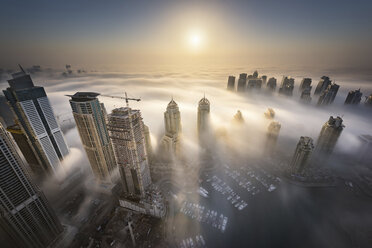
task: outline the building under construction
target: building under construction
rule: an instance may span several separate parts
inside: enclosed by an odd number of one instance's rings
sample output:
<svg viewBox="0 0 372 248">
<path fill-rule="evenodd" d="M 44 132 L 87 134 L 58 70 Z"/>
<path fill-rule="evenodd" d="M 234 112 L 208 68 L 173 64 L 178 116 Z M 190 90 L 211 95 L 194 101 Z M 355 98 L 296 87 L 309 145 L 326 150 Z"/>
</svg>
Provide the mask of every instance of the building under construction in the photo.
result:
<svg viewBox="0 0 372 248">
<path fill-rule="evenodd" d="M 108 114 L 107 125 L 116 160 L 120 172 L 123 188 L 126 193 L 144 198 L 146 188 L 151 184 L 151 180 L 147 155 L 146 151 L 145 134 L 145 130 L 140 111 L 138 110 L 133 110 L 128 107 L 115 108 L 109 116 Z"/>
</svg>

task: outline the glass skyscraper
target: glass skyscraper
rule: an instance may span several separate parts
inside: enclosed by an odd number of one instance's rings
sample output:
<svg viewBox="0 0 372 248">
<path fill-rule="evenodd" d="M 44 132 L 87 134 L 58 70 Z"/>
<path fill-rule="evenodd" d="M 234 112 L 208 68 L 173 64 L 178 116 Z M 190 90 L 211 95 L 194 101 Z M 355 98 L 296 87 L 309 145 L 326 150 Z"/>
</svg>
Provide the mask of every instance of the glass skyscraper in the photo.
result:
<svg viewBox="0 0 372 248">
<path fill-rule="evenodd" d="M 22 133 L 27 137 L 27 141 L 39 163 L 41 170 L 46 172 L 49 174 L 55 174 L 58 170 L 64 157 L 68 155 L 69 149 L 66 143 L 62 132 L 58 124 L 48 98 L 43 87 L 35 86 L 30 76 L 24 72 L 22 68 L 21 72 L 12 74 L 13 79 L 8 80 L 9 86 L 4 92 L 10 106 L 16 117 Z"/>
<path fill-rule="evenodd" d="M 62 233 L 63 229 L 53 210 L 52 210 L 43 194 L 31 180 L 29 176 L 25 165 L 18 152 L 14 142 L 11 137 L 0 124 L 0 247 L 27 247 L 34 248 L 47 247 Z"/>
</svg>

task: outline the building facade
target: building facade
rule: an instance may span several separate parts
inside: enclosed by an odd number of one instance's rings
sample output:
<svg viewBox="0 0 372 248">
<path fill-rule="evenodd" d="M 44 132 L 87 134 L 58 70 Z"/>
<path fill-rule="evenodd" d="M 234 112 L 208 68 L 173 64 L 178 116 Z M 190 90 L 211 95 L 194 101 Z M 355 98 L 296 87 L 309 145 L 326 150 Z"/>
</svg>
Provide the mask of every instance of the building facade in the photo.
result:
<svg viewBox="0 0 372 248">
<path fill-rule="evenodd" d="M 276 78 L 272 77 L 270 78 L 269 78 L 266 85 L 267 89 L 271 91 L 275 91 L 276 90 L 277 82 Z"/>
<path fill-rule="evenodd" d="M 204 137 L 208 135 L 208 133 L 210 130 L 210 103 L 208 99 L 204 97 L 199 101 L 198 105 L 197 120 L 197 129 L 199 138 L 204 139 Z"/>
<path fill-rule="evenodd" d="M 336 96 L 338 92 L 340 86 L 336 84 L 330 84 L 327 88 L 327 89 L 322 92 L 319 97 L 317 105 L 327 105 L 332 104 L 335 99 Z"/>
<path fill-rule="evenodd" d="M 108 115 L 108 128 L 116 160 L 116 162 L 120 172 L 123 188 L 126 193 L 137 196 L 144 197 L 146 190 L 151 183 L 150 170 L 145 145 L 144 124 L 139 110 L 133 110 L 127 107 L 123 107 L 114 109 L 111 114 Z"/>
<path fill-rule="evenodd" d="M 165 134 L 162 140 L 162 144 L 165 151 L 169 153 L 178 154 L 180 151 L 180 136 L 182 131 L 181 118 L 179 108 L 176 102 L 173 99 L 168 103 L 166 111 L 165 110 L 164 114 Z"/>
<path fill-rule="evenodd" d="M 324 124 L 322 128 L 319 136 L 317 141 L 316 148 L 317 155 L 328 156 L 332 153 L 337 143 L 337 141 L 343 130 L 345 126 L 343 125 L 343 121 L 341 117 L 337 117 L 335 118 L 331 116 L 328 121 Z"/>
<path fill-rule="evenodd" d="M 88 92 L 78 92 L 73 95 L 69 95 L 70 99 L 70 103 L 76 124 L 81 140 L 83 146 L 86 152 L 94 176 L 98 183 L 107 184 L 113 183 L 116 179 L 116 164 L 115 159 L 106 124 L 106 111 L 103 104 L 100 103 L 97 98 L 98 93 Z"/>
<path fill-rule="evenodd" d="M 237 91 L 240 92 L 244 92 L 246 89 L 247 78 L 247 74 L 245 73 L 243 73 L 239 75 L 238 83 L 237 87 Z"/>
<path fill-rule="evenodd" d="M 298 143 L 290 165 L 291 173 L 294 174 L 300 174 L 300 175 L 304 174 L 304 172 L 306 168 L 314 148 L 313 142 L 313 138 L 301 136 L 299 141 Z"/>
<path fill-rule="evenodd" d="M 329 77 L 325 76 L 322 76 L 314 92 L 314 95 L 319 95 L 323 93 L 323 91 L 325 91 L 331 83 L 332 82 Z"/>
<path fill-rule="evenodd" d="M 279 93 L 283 95 L 290 96 L 292 96 L 294 87 L 294 78 L 288 77 L 284 76 L 286 77 L 283 77 L 280 88 L 279 89 Z"/>
<path fill-rule="evenodd" d="M 302 80 L 299 88 L 299 92 L 303 92 L 306 89 L 310 89 L 311 91 L 312 85 L 311 87 L 312 79 L 310 78 L 303 78 L 303 80 Z"/>
<path fill-rule="evenodd" d="M 17 123 L 23 133 L 27 138 L 27 141 L 39 163 L 42 170 L 48 174 L 55 174 L 61 167 L 61 161 L 69 154 L 69 149 L 65 141 L 64 136 L 57 121 L 48 98 L 43 87 L 34 86 L 31 76 L 22 71 L 12 75 L 13 79 L 8 80 L 9 86 L 6 90 L 3 91 L 13 112 L 17 119 Z"/>
<path fill-rule="evenodd" d="M 39 248 L 48 247 L 63 231 L 61 224 L 43 194 L 33 182 L 28 174 L 26 165 L 23 162 L 11 137 L 0 124 L 0 222 L 1 247 L 22 247 Z"/>
<path fill-rule="evenodd" d="M 235 77 L 233 76 L 229 76 L 228 79 L 227 89 L 231 91 L 234 91 L 235 89 Z"/>
<path fill-rule="evenodd" d="M 275 150 L 279 134 L 281 128 L 281 124 L 278 122 L 272 121 L 268 126 L 266 143 L 265 148 L 267 154 L 272 154 Z"/>
<path fill-rule="evenodd" d="M 361 102 L 362 96 L 363 95 L 360 90 L 359 88 L 358 90 L 354 90 L 349 92 L 346 98 L 345 103 L 346 104 L 359 104 Z"/>
</svg>

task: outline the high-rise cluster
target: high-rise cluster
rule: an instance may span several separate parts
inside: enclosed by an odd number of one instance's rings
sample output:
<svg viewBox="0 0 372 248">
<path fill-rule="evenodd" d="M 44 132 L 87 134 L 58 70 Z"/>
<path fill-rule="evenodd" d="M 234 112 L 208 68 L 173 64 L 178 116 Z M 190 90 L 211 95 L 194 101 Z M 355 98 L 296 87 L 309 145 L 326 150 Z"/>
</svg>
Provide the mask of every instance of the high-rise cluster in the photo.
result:
<svg viewBox="0 0 372 248">
<path fill-rule="evenodd" d="M 265 85 L 267 80 L 267 76 L 264 75 L 260 77 L 259 76 L 257 71 L 253 71 L 255 72 L 251 75 L 247 75 L 247 73 L 241 73 L 239 76 L 237 87 L 237 91 L 240 92 L 251 91 L 249 90 L 257 89 L 257 90 L 261 89 L 262 85 Z M 233 76 L 229 76 L 228 81 L 227 89 L 230 90 L 234 90 L 235 88 L 235 77 Z"/>
</svg>

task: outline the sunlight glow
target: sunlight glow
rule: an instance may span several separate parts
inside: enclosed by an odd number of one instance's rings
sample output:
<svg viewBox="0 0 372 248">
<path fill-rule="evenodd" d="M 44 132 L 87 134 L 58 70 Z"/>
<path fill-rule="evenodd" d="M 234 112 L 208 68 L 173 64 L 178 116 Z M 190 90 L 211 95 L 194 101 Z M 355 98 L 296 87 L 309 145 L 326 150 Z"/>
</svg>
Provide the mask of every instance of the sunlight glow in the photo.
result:
<svg viewBox="0 0 372 248">
<path fill-rule="evenodd" d="M 191 31 L 193 32 L 189 32 L 188 37 L 187 36 L 189 46 L 194 50 L 199 49 L 200 49 L 204 40 L 204 38 L 201 32 L 199 31 Z"/>
</svg>

